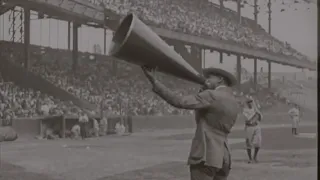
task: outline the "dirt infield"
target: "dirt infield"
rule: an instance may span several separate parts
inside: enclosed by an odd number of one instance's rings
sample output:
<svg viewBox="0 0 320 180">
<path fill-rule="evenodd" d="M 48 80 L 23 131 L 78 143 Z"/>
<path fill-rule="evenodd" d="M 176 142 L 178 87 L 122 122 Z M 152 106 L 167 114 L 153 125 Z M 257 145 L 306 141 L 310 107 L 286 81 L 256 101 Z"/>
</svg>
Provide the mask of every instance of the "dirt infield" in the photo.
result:
<svg viewBox="0 0 320 180">
<path fill-rule="evenodd" d="M 56 180 L 47 175 L 43 174 L 35 173 L 31 172 L 27 172 L 23 167 L 18 166 L 5 162 L 1 161 L 0 172 L 0 180 Z"/>
<path fill-rule="evenodd" d="M 186 164 L 186 160 L 191 143 L 190 136 L 181 139 L 175 138 L 177 133 L 167 131 L 163 134 L 151 132 L 128 136 L 107 136 L 107 137 L 75 141 L 66 139 L 53 141 L 41 141 L 33 139 L 20 139 L 15 142 L 1 144 L 1 157 L 0 180 L 72 180 L 116 180 L 125 179 L 129 180 L 151 179 L 155 180 L 180 179 L 189 179 L 188 170 Z M 243 149 L 243 141 L 230 141 L 232 149 L 233 167 L 230 177 L 231 180 L 242 179 L 246 180 L 257 179 L 282 179 L 286 180 L 315 179 L 316 171 L 316 153 L 315 138 L 308 138 L 294 137 L 287 133 L 287 127 L 282 127 L 274 128 L 270 127 L 263 130 L 264 134 L 263 145 L 259 164 L 247 164 L 245 151 Z M 243 140 L 242 130 L 238 129 L 231 134 L 230 138 Z M 304 133 L 315 133 L 315 128 L 311 126 L 303 128 Z"/>
<path fill-rule="evenodd" d="M 308 152 L 293 154 L 281 152 L 269 153 L 263 153 L 263 157 L 270 160 L 255 164 L 247 165 L 245 159 L 241 158 L 235 159 L 233 160 L 234 164 L 230 175 L 228 180 L 271 180 L 276 179 L 287 180 L 316 179 L 316 161 L 312 160 L 316 152 L 306 151 Z M 189 174 L 188 169 L 186 165 L 180 162 L 170 162 L 158 165 L 147 168 L 123 173 L 108 177 L 101 178 L 98 180 L 145 180 L 149 179 L 158 180 L 172 180 L 170 179 L 184 180 L 189 179 Z M 276 160 L 275 157 L 279 157 Z"/>
<path fill-rule="evenodd" d="M 282 152 L 264 153 L 262 154 L 263 160 L 258 164 L 254 164 L 250 165 L 246 164 L 246 160 L 243 158 L 244 154 L 237 152 L 238 155 L 233 159 L 233 167 L 230 175 L 229 180 L 236 180 L 240 179 L 245 180 L 267 180 L 276 179 L 287 180 L 316 179 L 317 172 L 315 154 L 316 156 L 316 151 L 306 151 L 304 152 Z M 116 174 L 109 176 L 97 178 L 97 180 L 169 180 L 173 179 L 182 180 L 189 179 L 189 175 L 188 168 L 184 162 L 176 161 L 167 162 L 143 168 Z M 19 167 L 14 167 L 8 164 L 2 164 L 2 168 L 0 178 L 2 180 L 62 180 L 67 178 L 59 178 L 55 179 L 46 175 L 28 172 L 25 171 Z"/>
</svg>

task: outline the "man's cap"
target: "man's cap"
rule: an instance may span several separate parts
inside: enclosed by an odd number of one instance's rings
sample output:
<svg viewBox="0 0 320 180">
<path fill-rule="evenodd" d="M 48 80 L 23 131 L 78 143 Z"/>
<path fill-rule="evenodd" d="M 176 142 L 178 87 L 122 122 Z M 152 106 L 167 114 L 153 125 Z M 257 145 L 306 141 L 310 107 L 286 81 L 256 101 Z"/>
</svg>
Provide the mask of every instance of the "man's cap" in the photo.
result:
<svg viewBox="0 0 320 180">
<path fill-rule="evenodd" d="M 237 80 L 233 74 L 229 73 L 229 72 L 222 69 L 216 68 L 207 68 L 203 69 L 203 74 L 205 78 L 206 76 L 206 78 L 210 76 L 211 75 L 215 75 L 223 77 L 226 81 L 227 85 L 231 87 L 237 84 Z"/>
</svg>

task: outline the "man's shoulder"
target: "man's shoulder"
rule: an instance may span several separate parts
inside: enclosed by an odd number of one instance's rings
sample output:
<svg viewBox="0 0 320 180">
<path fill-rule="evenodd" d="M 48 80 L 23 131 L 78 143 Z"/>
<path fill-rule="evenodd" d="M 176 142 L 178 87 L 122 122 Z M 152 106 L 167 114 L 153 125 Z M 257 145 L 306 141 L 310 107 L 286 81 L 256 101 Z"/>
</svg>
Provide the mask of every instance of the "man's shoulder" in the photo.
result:
<svg viewBox="0 0 320 180">
<path fill-rule="evenodd" d="M 221 92 L 226 92 L 222 90 L 209 89 L 205 89 L 207 90 L 204 90 L 198 93 L 206 93 L 204 94 L 208 93 L 206 94 L 210 93 L 213 94 L 217 94 Z"/>
<path fill-rule="evenodd" d="M 223 88 L 223 89 L 216 90 L 210 89 L 205 90 L 200 93 L 213 96 L 230 97 L 234 97 L 234 96 L 231 89 L 227 88 Z"/>
</svg>

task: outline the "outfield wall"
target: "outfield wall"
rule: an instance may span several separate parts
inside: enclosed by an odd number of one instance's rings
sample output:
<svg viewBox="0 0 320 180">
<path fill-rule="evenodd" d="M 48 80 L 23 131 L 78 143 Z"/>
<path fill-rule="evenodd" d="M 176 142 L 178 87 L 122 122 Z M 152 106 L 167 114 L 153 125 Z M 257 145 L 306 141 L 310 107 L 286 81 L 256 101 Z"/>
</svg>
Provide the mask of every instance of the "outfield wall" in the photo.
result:
<svg viewBox="0 0 320 180">
<path fill-rule="evenodd" d="M 12 122 L 12 127 L 18 132 L 19 136 L 28 135 L 36 135 L 40 134 L 40 130 L 41 120 L 40 118 L 17 118 L 19 119 L 14 119 Z"/>
<path fill-rule="evenodd" d="M 132 117 L 132 123 L 125 120 L 123 122 L 129 126 L 132 125 L 132 132 L 138 132 L 155 130 L 170 129 L 179 129 L 194 128 L 195 124 L 194 117 L 189 115 L 187 116 L 174 115 L 172 116 L 136 116 Z M 15 119 L 12 125 L 15 130 L 21 135 L 38 135 L 41 131 L 41 121 L 49 117 L 43 118 L 23 118 Z M 273 124 L 280 120 L 284 124 L 290 124 L 291 122 L 287 114 L 285 113 L 281 113 L 277 114 L 264 114 L 263 124 Z M 108 132 L 113 132 L 115 124 L 120 121 L 120 117 L 113 117 L 108 119 Z M 73 127 L 70 125 L 71 121 L 75 122 L 77 120 L 73 118 L 65 118 L 66 122 L 66 128 Z M 244 122 L 243 119 L 239 118 L 236 123 L 236 125 L 243 126 Z M 50 117 L 57 123 L 61 123 L 59 118 L 54 119 Z"/>
</svg>

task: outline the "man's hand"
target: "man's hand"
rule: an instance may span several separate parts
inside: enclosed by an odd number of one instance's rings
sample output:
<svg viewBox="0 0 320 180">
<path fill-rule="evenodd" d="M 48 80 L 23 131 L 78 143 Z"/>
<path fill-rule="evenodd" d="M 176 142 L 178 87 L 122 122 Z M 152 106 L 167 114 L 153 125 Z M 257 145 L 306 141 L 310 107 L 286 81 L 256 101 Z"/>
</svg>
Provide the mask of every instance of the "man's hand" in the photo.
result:
<svg viewBox="0 0 320 180">
<path fill-rule="evenodd" d="M 145 75 L 153 86 L 155 85 L 156 77 L 156 70 L 154 69 L 152 69 L 146 66 L 143 66 L 141 67 Z"/>
</svg>

